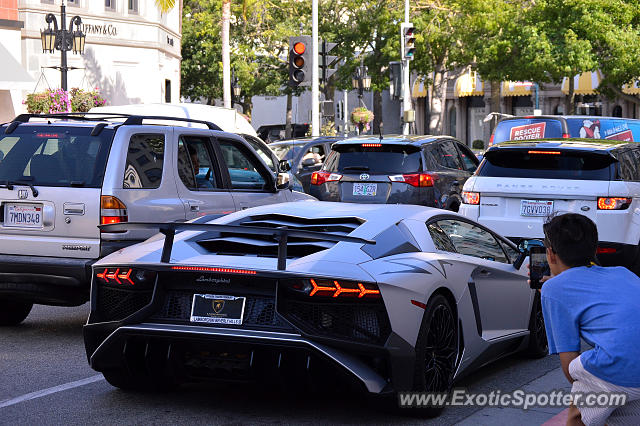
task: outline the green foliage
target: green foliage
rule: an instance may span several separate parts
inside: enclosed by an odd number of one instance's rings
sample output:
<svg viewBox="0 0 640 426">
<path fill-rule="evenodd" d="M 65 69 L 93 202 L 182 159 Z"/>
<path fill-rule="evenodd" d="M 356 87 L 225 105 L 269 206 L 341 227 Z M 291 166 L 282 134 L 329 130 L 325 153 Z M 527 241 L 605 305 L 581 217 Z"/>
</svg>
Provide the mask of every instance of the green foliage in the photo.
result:
<svg viewBox="0 0 640 426">
<path fill-rule="evenodd" d="M 479 139 L 472 141 L 472 149 L 482 150 L 485 148 L 484 141 Z"/>
<path fill-rule="evenodd" d="M 368 124 L 373 121 L 374 117 L 374 113 L 365 107 L 357 107 L 353 109 L 350 117 L 352 123 L 356 125 L 361 124 Z"/>
</svg>

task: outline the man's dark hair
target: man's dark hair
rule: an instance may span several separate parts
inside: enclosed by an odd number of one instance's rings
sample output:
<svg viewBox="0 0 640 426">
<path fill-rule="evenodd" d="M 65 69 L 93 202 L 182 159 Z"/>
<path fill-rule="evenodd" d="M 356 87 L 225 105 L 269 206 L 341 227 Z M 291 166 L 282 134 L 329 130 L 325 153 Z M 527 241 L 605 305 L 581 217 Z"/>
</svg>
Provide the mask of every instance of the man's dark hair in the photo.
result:
<svg viewBox="0 0 640 426">
<path fill-rule="evenodd" d="M 545 237 L 545 245 L 550 248 L 560 259 L 568 267 L 588 266 L 592 262 L 597 263 L 596 256 L 598 237 L 597 227 L 592 220 L 585 216 L 573 213 L 567 213 L 554 217 L 543 226 Z"/>
</svg>

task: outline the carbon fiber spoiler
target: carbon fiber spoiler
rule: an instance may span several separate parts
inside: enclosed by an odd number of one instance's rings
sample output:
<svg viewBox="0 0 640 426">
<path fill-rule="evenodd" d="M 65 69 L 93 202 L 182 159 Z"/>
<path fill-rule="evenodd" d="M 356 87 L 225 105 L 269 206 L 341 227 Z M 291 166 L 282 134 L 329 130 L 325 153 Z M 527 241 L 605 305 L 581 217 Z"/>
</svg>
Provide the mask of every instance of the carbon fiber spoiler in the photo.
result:
<svg viewBox="0 0 640 426">
<path fill-rule="evenodd" d="M 177 230 L 204 231 L 216 231 L 243 234 L 251 234 L 272 236 L 278 243 L 278 255 L 277 270 L 286 270 L 287 248 L 288 237 L 296 237 L 312 239 L 320 241 L 346 242 L 375 245 L 377 241 L 355 237 L 336 235 L 321 232 L 292 229 L 285 226 L 276 228 L 232 225 L 197 223 L 155 223 L 127 222 L 114 224 L 99 225 L 100 230 L 106 232 L 119 232 L 142 229 L 156 229 L 165 236 L 161 257 L 161 262 L 169 264 L 175 234 Z"/>
</svg>

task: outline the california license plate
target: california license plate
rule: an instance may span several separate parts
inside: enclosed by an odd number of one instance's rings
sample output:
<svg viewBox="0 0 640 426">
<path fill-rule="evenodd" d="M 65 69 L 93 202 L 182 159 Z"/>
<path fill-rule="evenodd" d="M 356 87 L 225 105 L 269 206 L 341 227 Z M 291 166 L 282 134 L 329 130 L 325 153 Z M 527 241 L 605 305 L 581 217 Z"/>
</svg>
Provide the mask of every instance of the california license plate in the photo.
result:
<svg viewBox="0 0 640 426">
<path fill-rule="evenodd" d="M 5 203 L 4 220 L 4 226 L 9 227 L 41 228 L 43 227 L 43 209 L 41 204 L 8 203 Z"/>
<path fill-rule="evenodd" d="M 377 190 L 377 184 L 373 183 L 353 183 L 353 196 L 376 196 Z"/>
<path fill-rule="evenodd" d="M 553 201 L 545 200 L 521 200 L 520 215 L 528 217 L 545 217 L 551 215 L 553 212 Z"/>
<path fill-rule="evenodd" d="M 191 322 L 239 325 L 242 324 L 244 309 L 246 298 L 226 295 L 194 294 L 190 319 Z"/>
</svg>

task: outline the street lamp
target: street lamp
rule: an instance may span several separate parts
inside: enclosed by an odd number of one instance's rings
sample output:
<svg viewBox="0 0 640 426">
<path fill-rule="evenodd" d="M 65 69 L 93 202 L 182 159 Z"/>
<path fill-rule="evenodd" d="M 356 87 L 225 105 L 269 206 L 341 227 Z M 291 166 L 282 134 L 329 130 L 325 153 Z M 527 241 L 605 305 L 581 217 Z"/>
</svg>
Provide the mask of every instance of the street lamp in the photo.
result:
<svg viewBox="0 0 640 426">
<path fill-rule="evenodd" d="M 352 82 L 353 88 L 358 90 L 358 94 L 360 106 L 365 106 L 363 100 L 363 90 L 369 90 L 371 85 L 371 78 L 368 74 L 368 67 L 363 65 L 363 59 L 361 59 L 361 63 L 359 67 L 357 67 L 353 76 L 352 77 Z"/>
<path fill-rule="evenodd" d="M 61 65 L 52 67 L 61 71 L 61 86 L 63 90 L 68 91 L 67 76 L 67 71 L 75 67 L 67 67 L 67 51 L 73 50 L 74 53 L 83 54 L 84 50 L 86 35 L 81 31 L 82 20 L 78 15 L 72 17 L 69 23 L 69 30 L 66 29 L 66 9 L 65 0 L 62 0 L 61 11 L 61 29 L 58 28 L 58 23 L 56 18 L 52 13 L 48 13 L 45 18 L 48 25 L 47 29 L 41 30 L 41 38 L 43 53 L 47 52 L 52 53 L 56 50 L 61 50 Z M 50 27 L 53 22 L 53 29 Z M 74 32 L 74 24 L 76 29 Z"/>
<path fill-rule="evenodd" d="M 239 103 L 236 101 L 240 98 L 241 94 L 241 86 L 238 79 L 235 75 L 235 70 L 232 70 L 232 82 L 231 86 L 232 92 L 231 90 L 234 99 L 233 99 L 235 103 Z"/>
</svg>

